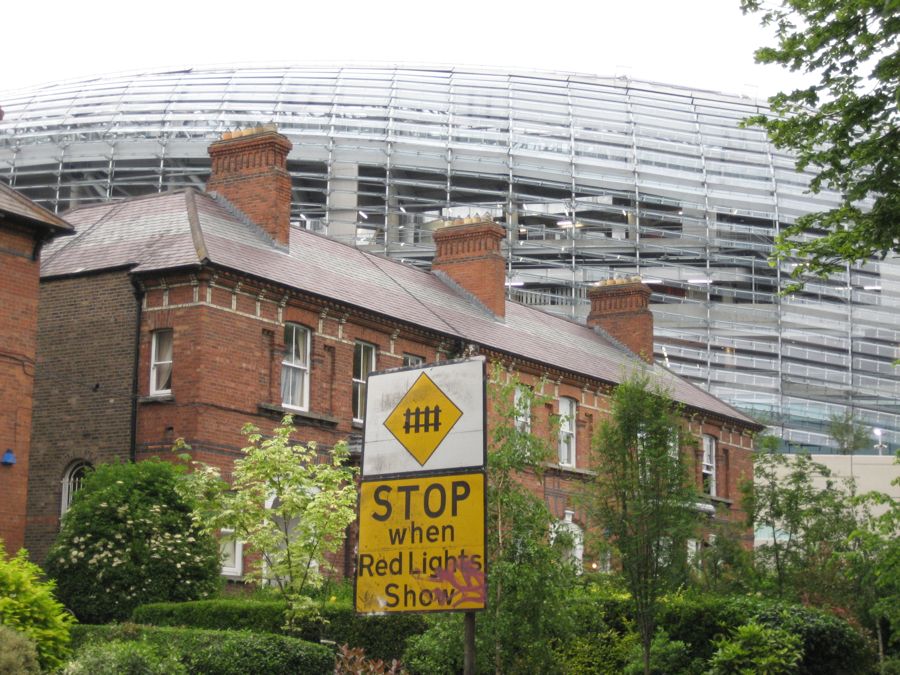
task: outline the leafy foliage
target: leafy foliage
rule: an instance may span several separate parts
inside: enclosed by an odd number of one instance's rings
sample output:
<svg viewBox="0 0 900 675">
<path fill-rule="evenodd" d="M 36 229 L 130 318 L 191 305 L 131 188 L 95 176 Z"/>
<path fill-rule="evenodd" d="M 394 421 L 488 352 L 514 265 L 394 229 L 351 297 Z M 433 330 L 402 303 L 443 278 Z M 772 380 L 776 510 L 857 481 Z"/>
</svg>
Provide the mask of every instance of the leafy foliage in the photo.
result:
<svg viewBox="0 0 900 675">
<path fill-rule="evenodd" d="M 146 643 L 160 650 L 170 650 L 191 675 L 244 675 L 248 673 L 265 673 L 269 675 L 284 675 L 329 673 L 333 671 L 334 653 L 324 646 L 285 636 L 249 631 L 225 631 L 143 626 L 132 624 L 114 625 L 90 626 L 80 625 L 73 632 L 73 640 L 78 648 L 87 644 L 105 643 L 114 640 L 137 641 Z"/>
<path fill-rule="evenodd" d="M 47 573 L 57 580 L 59 598 L 84 622 L 98 622 L 126 619 L 137 605 L 153 601 L 186 600 L 205 597 L 219 587 L 218 547 L 214 539 L 193 523 L 191 503 L 180 494 L 178 486 L 184 470 L 168 462 L 151 460 L 132 464 L 105 464 L 88 474 L 62 522 L 61 530 L 48 554 Z"/>
<path fill-rule="evenodd" d="M 62 675 L 182 675 L 187 673 L 187 669 L 171 654 L 152 645 L 133 641 L 114 640 L 114 641 L 89 645 L 79 652 L 73 660 L 63 669 Z"/>
<path fill-rule="evenodd" d="M 339 644 L 347 644 L 364 649 L 368 657 L 388 661 L 401 658 L 408 638 L 423 632 L 426 627 L 426 618 L 419 614 L 391 614 L 380 616 L 357 615 L 349 603 L 327 601 L 318 607 L 318 616 L 311 618 L 309 623 L 298 623 L 288 628 L 285 624 L 285 615 L 288 605 L 285 601 L 266 601 L 239 599 L 217 599 L 175 603 L 153 603 L 136 608 L 131 618 L 137 623 L 159 626 L 185 626 L 194 628 L 244 630 L 295 635 L 311 641 L 323 639 Z"/>
<path fill-rule="evenodd" d="M 900 89 L 900 57 L 896 47 L 900 26 L 900 2 L 896 0 L 740 0 L 744 13 L 759 13 L 763 25 L 775 26 L 778 45 L 757 50 L 757 62 L 777 64 L 813 75 L 819 81 L 789 93 L 780 93 L 769 100 L 774 116 L 760 115 L 749 119 L 747 123 L 763 126 L 776 146 L 796 152 L 800 170 L 809 167 L 818 172 L 810 185 L 813 193 L 829 187 L 840 195 L 840 203 L 830 210 L 806 215 L 780 233 L 775 256 L 784 260 L 801 259 L 791 275 L 799 280 L 809 273 L 822 276 L 841 270 L 846 263 L 863 262 L 874 256 L 883 257 L 900 249 L 900 129 L 898 125 L 896 92 Z M 864 199 L 872 199 L 871 209 L 862 205 Z"/>
<path fill-rule="evenodd" d="M 42 582 L 42 569 L 27 560 L 27 553 L 23 548 L 14 558 L 8 558 L 0 540 L 0 624 L 24 635 L 34 643 L 41 668 L 47 670 L 60 666 L 67 656 L 73 618 L 55 598 L 53 582 Z"/>
<path fill-rule="evenodd" d="M 769 438 L 760 443 L 764 449 L 754 457 L 754 479 L 742 485 L 745 506 L 758 535 L 765 541 L 756 547 L 757 569 L 764 584 L 771 578 L 773 593 L 779 597 L 820 598 L 839 581 L 840 574 L 831 564 L 834 552 L 841 548 L 854 527 L 849 497 L 825 466 L 815 463 L 807 454 L 785 455 L 778 453 Z"/>
<path fill-rule="evenodd" d="M 551 420 L 546 434 L 531 434 L 531 425 L 516 424 L 548 399 L 495 366 L 489 388 L 489 399 L 495 421 L 490 430 L 488 460 L 488 609 L 479 615 L 477 627 L 478 653 L 492 663 L 495 670 L 503 672 L 552 672 L 556 667 L 552 646 L 553 639 L 568 633 L 572 623 L 565 601 L 574 581 L 575 566 L 565 556 L 573 543 L 564 531 L 551 536 L 556 522 L 544 501 L 523 483 L 523 475 L 541 482 L 544 464 L 555 454 L 546 438 L 556 438 L 559 420 Z"/>
<path fill-rule="evenodd" d="M 292 601 L 323 582 L 322 571 L 328 568 L 327 554 L 337 551 L 343 543 L 345 529 L 355 519 L 356 488 L 354 480 L 355 469 L 347 465 L 349 454 L 345 443 L 336 444 L 330 451 L 327 461 L 321 461 L 315 442 L 304 445 L 292 441 L 293 426 L 289 414 L 269 437 L 264 437 L 256 427 L 248 424 L 242 430 L 249 444 L 242 451 L 244 456 L 234 463 L 232 486 L 225 484 L 212 467 L 196 464 L 187 485 L 190 494 L 202 504 L 202 522 L 208 531 L 230 528 L 247 549 L 258 554 L 262 563 L 252 573 L 260 582 L 274 584 L 285 599 Z"/>
<path fill-rule="evenodd" d="M 34 642 L 21 632 L 0 624 L 0 675 L 37 675 L 41 672 L 36 648 Z"/>
<path fill-rule="evenodd" d="M 710 675 L 741 675 L 745 673 L 757 673 L 761 675 L 789 675 L 797 672 L 797 666 L 802 656 L 801 637 L 781 629 L 768 627 L 752 622 L 738 627 L 730 638 L 721 638 L 716 641 L 717 649 L 710 662 Z"/>
<path fill-rule="evenodd" d="M 344 644 L 336 656 L 334 674 L 339 675 L 351 674 L 356 675 L 406 675 L 407 672 L 396 658 L 388 664 L 379 659 L 368 658 L 362 648 L 351 648 Z"/>
<path fill-rule="evenodd" d="M 688 480 L 682 447 L 690 445 L 688 434 L 681 427 L 679 410 L 668 394 L 645 373 L 635 373 L 624 380 L 612 393 L 610 417 L 601 422 L 593 446 L 595 477 L 586 487 L 584 499 L 591 520 L 604 528 L 620 562 L 624 579 L 633 603 L 634 617 L 644 654 L 645 672 L 649 672 L 649 661 L 659 597 L 676 582 L 683 579 L 685 542 L 697 526 L 696 495 Z"/>
</svg>

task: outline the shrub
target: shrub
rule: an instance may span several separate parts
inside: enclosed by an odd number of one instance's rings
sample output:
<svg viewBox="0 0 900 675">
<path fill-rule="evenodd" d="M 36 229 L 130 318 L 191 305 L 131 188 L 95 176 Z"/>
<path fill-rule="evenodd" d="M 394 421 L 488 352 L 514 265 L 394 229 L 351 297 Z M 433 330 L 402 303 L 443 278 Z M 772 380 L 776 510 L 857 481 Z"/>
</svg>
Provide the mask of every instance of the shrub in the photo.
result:
<svg viewBox="0 0 900 675">
<path fill-rule="evenodd" d="M 336 656 L 334 674 L 339 675 L 361 675 L 365 674 L 378 675 L 407 675 L 407 672 L 397 660 L 392 660 L 389 665 L 381 660 L 371 659 L 366 656 L 362 648 L 350 648 L 343 644 Z"/>
<path fill-rule="evenodd" d="M 704 664 L 702 660 L 692 658 L 688 646 L 684 642 L 670 639 L 664 630 L 658 630 L 652 640 L 649 654 L 651 675 L 669 675 L 676 673 L 683 675 L 689 675 L 702 672 Z M 644 659 L 643 650 L 636 641 L 631 653 L 629 660 L 622 672 L 626 675 L 644 675 Z"/>
<path fill-rule="evenodd" d="M 464 660 L 463 631 L 462 615 L 452 614 L 431 617 L 430 625 L 426 631 L 409 639 L 402 660 L 410 672 L 421 675 L 453 675 L 463 671 Z"/>
<path fill-rule="evenodd" d="M 68 664 L 62 672 L 62 675 L 181 675 L 187 673 L 187 669 L 172 655 L 146 643 L 130 641 L 115 640 L 111 642 L 88 645 L 76 655 L 75 659 Z"/>
<path fill-rule="evenodd" d="M 249 631 L 233 631 L 143 626 L 132 624 L 98 626 L 79 626 L 72 632 L 76 646 L 114 640 L 141 641 L 163 650 L 169 649 L 191 675 L 244 675 L 248 673 L 265 673 L 269 675 L 284 675 L 332 673 L 334 665 L 334 652 L 324 646 L 285 636 Z"/>
<path fill-rule="evenodd" d="M 710 675 L 742 675 L 746 673 L 757 673 L 761 675 L 788 675 L 798 672 L 798 665 L 802 656 L 801 638 L 797 635 L 781 629 L 764 626 L 755 622 L 751 622 L 738 627 L 731 638 L 720 638 L 715 641 L 717 648 L 710 662 Z"/>
<path fill-rule="evenodd" d="M 39 675 L 40 669 L 37 652 L 34 644 L 27 636 L 20 632 L 0 624 L 0 675 Z"/>
<path fill-rule="evenodd" d="M 803 656 L 797 672 L 803 675 L 862 675 L 872 672 L 875 661 L 875 652 L 870 643 L 846 621 L 816 609 L 797 605 L 773 604 L 753 613 L 751 618 L 762 625 L 785 630 L 799 636 L 802 643 Z"/>
<path fill-rule="evenodd" d="M 156 459 L 133 464 L 106 464 L 88 474 L 62 522 L 62 528 L 48 555 L 47 572 L 57 580 L 59 597 L 82 621 L 99 623 L 127 618 L 136 605 L 153 601 L 197 599 L 215 591 L 219 585 L 218 545 L 211 535 L 202 533 L 193 521 L 191 508 L 176 488 L 182 468 Z"/>
<path fill-rule="evenodd" d="M 633 632 L 622 633 L 609 629 L 602 632 L 576 636 L 558 648 L 557 655 L 563 672 L 574 675 L 620 675 L 624 670 L 634 649 L 639 648 L 637 634 Z"/>
<path fill-rule="evenodd" d="M 54 583 L 38 581 L 42 574 L 40 568 L 27 560 L 26 553 L 23 549 L 14 558 L 7 558 L 0 541 L 0 623 L 27 636 L 35 645 L 40 665 L 45 671 L 61 666 L 67 656 L 73 618 L 53 596 Z"/>
<path fill-rule="evenodd" d="M 286 604 L 282 601 L 260 601 L 236 599 L 225 600 L 201 600 L 189 602 L 166 602 L 145 604 L 134 609 L 131 619 L 136 623 L 160 626 L 185 626 L 197 628 L 225 630 L 239 630 L 244 629 L 275 633 L 281 633 L 285 623 Z"/>
<path fill-rule="evenodd" d="M 134 622 L 159 626 L 186 626 L 211 629 L 243 629 L 297 635 L 307 640 L 316 641 L 323 639 L 364 649 L 370 658 L 388 661 L 401 658 L 408 638 L 424 631 L 427 625 L 425 616 L 412 614 L 394 614 L 382 616 L 358 616 L 348 604 L 329 603 L 319 606 L 317 615 L 310 614 L 305 622 L 302 617 L 295 617 L 294 629 L 288 633 L 285 629 L 285 615 L 288 605 L 282 601 L 261 601 L 237 599 L 221 599 L 176 603 L 153 603 L 137 607 L 131 616 Z"/>
</svg>

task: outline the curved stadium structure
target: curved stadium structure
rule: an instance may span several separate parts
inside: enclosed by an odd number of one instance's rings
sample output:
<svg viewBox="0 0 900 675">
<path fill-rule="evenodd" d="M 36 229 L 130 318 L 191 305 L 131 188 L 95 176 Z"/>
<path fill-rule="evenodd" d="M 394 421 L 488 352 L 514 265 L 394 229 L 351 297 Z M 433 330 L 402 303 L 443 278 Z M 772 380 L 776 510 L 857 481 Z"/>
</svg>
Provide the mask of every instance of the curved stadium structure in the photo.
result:
<svg viewBox="0 0 900 675">
<path fill-rule="evenodd" d="M 780 432 L 787 446 L 828 452 L 827 418 L 850 409 L 870 427 L 881 428 L 891 449 L 900 441 L 900 371 L 891 362 L 900 356 L 900 265 L 896 259 L 869 263 L 826 282 L 810 283 L 802 295 L 780 298 L 788 268 L 768 265 L 774 235 L 802 214 L 831 206 L 834 196 L 807 194 L 808 175 L 796 173 L 792 157 L 771 147 L 761 130 L 739 128 L 741 119 L 766 108 L 752 99 L 629 80 L 560 73 L 506 72 L 473 68 L 276 66 L 155 71 L 54 84 L 0 94 L 0 179 L 58 213 L 84 204 L 205 183 L 209 168 L 207 145 L 225 130 L 274 122 L 295 144 L 287 162 L 293 179 L 294 225 L 425 266 L 433 254 L 431 233 L 444 219 L 486 213 L 507 229 L 508 286 L 511 298 L 579 320 L 587 314 L 586 288 L 611 276 L 640 274 L 651 287 L 658 360 L 733 405 L 769 423 Z"/>
</svg>

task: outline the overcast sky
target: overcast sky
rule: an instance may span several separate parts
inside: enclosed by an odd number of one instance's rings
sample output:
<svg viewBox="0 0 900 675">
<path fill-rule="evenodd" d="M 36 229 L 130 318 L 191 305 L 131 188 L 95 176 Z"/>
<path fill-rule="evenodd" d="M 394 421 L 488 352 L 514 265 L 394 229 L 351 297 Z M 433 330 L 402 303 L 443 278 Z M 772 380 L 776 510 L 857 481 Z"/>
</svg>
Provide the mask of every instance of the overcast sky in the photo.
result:
<svg viewBox="0 0 900 675">
<path fill-rule="evenodd" d="M 755 16 L 742 16 L 738 0 L 595 0 L 591 1 L 551 0 L 416 2 L 405 0 L 307 0 L 229 3 L 200 0 L 150 0 L 146 2 L 94 0 L 54 3 L 31 1 L 4 4 L 3 67 L 0 71 L 0 92 L 52 81 L 147 68 L 274 62 L 458 64 L 579 72 L 604 76 L 626 75 L 635 78 L 764 98 L 799 81 L 781 69 L 753 64 L 753 49 L 772 41 Z"/>
</svg>

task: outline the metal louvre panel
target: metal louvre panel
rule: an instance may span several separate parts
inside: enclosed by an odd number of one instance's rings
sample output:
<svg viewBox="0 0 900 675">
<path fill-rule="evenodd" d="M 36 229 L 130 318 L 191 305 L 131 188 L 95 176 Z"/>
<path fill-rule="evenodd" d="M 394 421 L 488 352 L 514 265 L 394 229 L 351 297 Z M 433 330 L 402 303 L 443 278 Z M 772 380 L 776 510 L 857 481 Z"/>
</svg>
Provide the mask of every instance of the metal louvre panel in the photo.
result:
<svg viewBox="0 0 900 675">
<path fill-rule="evenodd" d="M 3 93 L 4 120 L 0 124 L 0 178 L 52 210 L 206 183 L 208 144 L 227 129 L 272 122 L 295 144 L 290 156 L 296 226 L 328 231 L 336 239 L 422 265 L 432 256 L 431 230 L 443 219 L 485 212 L 507 227 L 511 298 L 575 319 L 586 316 L 586 286 L 617 274 L 642 274 L 652 285 L 659 361 L 744 410 L 761 412 L 793 442 L 801 438 L 829 444 L 821 429 L 809 432 L 810 417 L 840 413 L 849 405 L 868 424 L 886 429 L 888 443 L 900 442 L 900 377 L 890 363 L 900 356 L 895 308 L 900 304 L 900 267 L 895 259 L 870 263 L 842 279 L 809 285 L 805 294 L 787 299 L 779 297 L 792 266 L 768 266 L 774 234 L 801 215 L 834 205 L 835 195 L 807 193 L 810 175 L 796 173 L 791 156 L 770 146 L 762 130 L 739 128 L 740 119 L 766 109 L 751 99 L 660 84 L 568 73 L 506 72 L 470 67 L 405 67 L 316 65 L 168 70 L 109 76 Z"/>
</svg>

